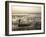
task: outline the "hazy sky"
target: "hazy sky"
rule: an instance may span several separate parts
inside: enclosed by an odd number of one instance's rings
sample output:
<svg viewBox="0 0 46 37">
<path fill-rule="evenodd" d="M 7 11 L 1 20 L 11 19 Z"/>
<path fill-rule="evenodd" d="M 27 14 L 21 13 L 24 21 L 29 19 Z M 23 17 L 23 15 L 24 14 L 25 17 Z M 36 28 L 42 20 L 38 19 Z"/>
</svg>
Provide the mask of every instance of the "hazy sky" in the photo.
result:
<svg viewBox="0 0 46 37">
<path fill-rule="evenodd" d="M 41 11 L 41 7 L 37 6 L 20 6 L 12 5 L 12 13 L 18 13 L 16 14 L 21 13 L 40 13 Z"/>
</svg>

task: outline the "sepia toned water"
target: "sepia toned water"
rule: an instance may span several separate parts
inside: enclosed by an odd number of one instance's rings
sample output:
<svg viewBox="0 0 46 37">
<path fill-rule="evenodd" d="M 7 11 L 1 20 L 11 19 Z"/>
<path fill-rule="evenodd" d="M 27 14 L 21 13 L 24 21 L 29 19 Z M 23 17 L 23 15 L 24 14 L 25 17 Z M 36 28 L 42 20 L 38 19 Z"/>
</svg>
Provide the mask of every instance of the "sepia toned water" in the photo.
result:
<svg viewBox="0 0 46 37">
<path fill-rule="evenodd" d="M 32 13 L 30 14 L 13 14 L 12 17 L 12 31 L 16 31 L 25 30 L 37 30 L 41 29 L 41 13 Z"/>
</svg>

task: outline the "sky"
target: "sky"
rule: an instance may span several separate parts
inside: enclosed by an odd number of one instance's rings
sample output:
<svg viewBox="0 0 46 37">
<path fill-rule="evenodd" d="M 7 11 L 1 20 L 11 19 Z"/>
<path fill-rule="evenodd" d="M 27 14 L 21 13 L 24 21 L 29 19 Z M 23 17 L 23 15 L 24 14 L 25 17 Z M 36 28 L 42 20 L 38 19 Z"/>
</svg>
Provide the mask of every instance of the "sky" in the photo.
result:
<svg viewBox="0 0 46 37">
<path fill-rule="evenodd" d="M 15 13 L 17 14 L 21 13 L 20 14 L 30 13 L 28 14 L 33 13 L 40 13 L 41 11 L 41 6 L 34 6 L 22 5 L 13 5 L 11 6 L 12 10 L 12 13 L 15 14 Z"/>
</svg>

